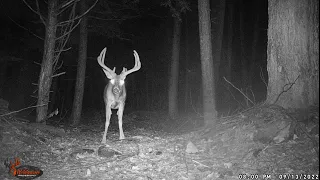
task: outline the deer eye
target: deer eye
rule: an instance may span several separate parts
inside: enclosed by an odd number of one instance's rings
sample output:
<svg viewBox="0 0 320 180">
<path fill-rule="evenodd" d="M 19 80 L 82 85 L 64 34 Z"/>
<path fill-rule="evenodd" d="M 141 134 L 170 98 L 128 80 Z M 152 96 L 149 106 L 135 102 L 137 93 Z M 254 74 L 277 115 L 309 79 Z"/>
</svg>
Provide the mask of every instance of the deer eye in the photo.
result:
<svg viewBox="0 0 320 180">
<path fill-rule="evenodd" d="M 124 80 L 120 80 L 119 83 L 121 85 L 125 84 L 124 83 Z"/>
<path fill-rule="evenodd" d="M 111 84 L 114 84 L 116 82 L 114 81 L 116 80 L 112 79 L 110 80 Z"/>
</svg>

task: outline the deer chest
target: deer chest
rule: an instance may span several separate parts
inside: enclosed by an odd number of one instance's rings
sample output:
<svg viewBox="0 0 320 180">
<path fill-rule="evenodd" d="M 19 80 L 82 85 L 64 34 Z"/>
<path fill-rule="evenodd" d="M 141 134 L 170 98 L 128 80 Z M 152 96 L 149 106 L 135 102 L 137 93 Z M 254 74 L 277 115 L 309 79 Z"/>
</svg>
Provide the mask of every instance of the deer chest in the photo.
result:
<svg viewBox="0 0 320 180">
<path fill-rule="evenodd" d="M 116 101 L 114 101 L 113 103 L 112 101 L 111 108 L 114 109 L 118 109 L 119 107 L 120 102 Z"/>
</svg>

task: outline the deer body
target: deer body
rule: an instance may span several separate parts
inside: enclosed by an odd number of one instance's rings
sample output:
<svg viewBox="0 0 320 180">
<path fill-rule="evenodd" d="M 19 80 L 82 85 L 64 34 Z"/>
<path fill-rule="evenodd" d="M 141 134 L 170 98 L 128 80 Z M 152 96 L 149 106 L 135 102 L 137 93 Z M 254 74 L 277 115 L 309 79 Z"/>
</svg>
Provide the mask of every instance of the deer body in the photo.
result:
<svg viewBox="0 0 320 180">
<path fill-rule="evenodd" d="M 106 116 L 105 129 L 102 140 L 102 143 L 106 143 L 106 137 L 111 116 L 112 112 L 111 109 L 118 109 L 117 113 L 118 117 L 118 122 L 120 134 L 120 138 L 118 139 L 125 139 L 124 132 L 123 134 L 122 121 L 123 113 L 125 105 L 126 96 L 125 79 L 127 75 L 140 69 L 141 65 L 139 57 L 137 52 L 135 50 L 134 53 L 135 61 L 135 65 L 132 69 L 128 70 L 124 67 L 123 70 L 118 76 L 115 72 L 115 68 L 112 70 L 107 67 L 104 63 L 106 48 L 104 48 L 101 52 L 99 57 L 97 59 L 99 64 L 102 68 L 105 74 L 110 81 L 104 90 L 104 99 Z"/>
</svg>

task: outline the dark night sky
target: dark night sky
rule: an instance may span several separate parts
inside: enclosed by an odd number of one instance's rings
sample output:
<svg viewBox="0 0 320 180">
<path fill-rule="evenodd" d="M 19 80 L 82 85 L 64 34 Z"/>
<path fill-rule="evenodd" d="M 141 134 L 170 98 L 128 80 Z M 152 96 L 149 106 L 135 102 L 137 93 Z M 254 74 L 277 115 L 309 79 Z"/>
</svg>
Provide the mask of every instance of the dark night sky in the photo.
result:
<svg viewBox="0 0 320 180">
<path fill-rule="evenodd" d="M 133 76 L 128 78 L 128 86 L 137 88 L 137 91 L 143 91 L 147 82 L 146 77 L 151 75 L 157 77 L 155 85 L 159 91 L 152 93 L 166 95 L 167 77 L 171 54 L 172 17 L 167 7 L 162 6 L 156 1 L 141 0 L 137 6 L 139 13 L 132 12 L 126 12 L 137 16 L 126 20 L 121 23 L 119 27 L 125 40 L 116 38 L 109 38 L 98 33 L 90 31 L 88 39 L 87 82 L 91 83 L 90 85 L 86 84 L 85 102 L 91 106 L 89 102 L 92 99 L 100 101 L 99 97 L 94 97 L 87 86 L 93 86 L 98 89 L 96 94 L 102 94 L 103 86 L 101 86 L 105 81 L 104 77 L 97 64 L 95 59 L 103 48 L 107 46 L 108 50 L 106 56 L 109 61 L 106 63 L 112 67 L 116 66 L 119 71 L 124 67 L 131 68 L 134 64 L 132 53 L 133 49 L 137 50 L 140 56 L 142 64 L 142 69 Z M 7 70 L 7 79 L 18 79 L 21 68 L 26 64 L 31 64 L 32 74 L 29 79 L 33 79 L 31 83 L 37 82 L 37 78 L 40 68 L 32 62 L 41 62 L 43 45 L 43 41 L 34 36 L 33 33 L 44 38 L 44 27 L 41 23 L 38 16 L 31 12 L 21 0 L 8 0 L 6 1 L 0 1 L 0 16 L 1 20 L 0 37 L 0 57 L 10 56 L 23 59 L 23 61 L 11 63 Z M 182 18 L 181 51 L 180 56 L 181 78 L 183 79 L 185 69 L 191 70 L 194 74 L 193 90 L 195 100 L 200 98 L 199 89 L 200 67 L 197 8 L 197 1 L 191 1 L 190 6 L 191 11 L 187 12 Z M 245 23 L 245 36 L 246 50 L 248 57 L 250 54 L 250 45 L 252 41 L 253 27 L 253 21 L 259 12 L 259 29 L 260 35 L 257 50 L 259 54 L 257 64 L 266 70 L 267 20 L 267 0 L 253 1 L 249 1 L 243 0 L 243 4 Z M 228 18 L 230 4 L 234 4 L 233 15 L 233 57 L 235 78 L 240 70 L 237 66 L 240 61 L 236 59 L 239 55 L 239 21 L 240 1 L 227 1 L 225 21 L 224 39 L 223 43 L 225 48 L 227 36 Z M 64 61 L 64 65 L 61 70 L 68 73 L 62 78 L 70 83 L 75 77 L 77 59 L 78 39 L 79 34 L 78 29 L 75 29 L 71 36 L 68 45 L 72 50 L 62 55 L 60 60 Z M 218 26 L 216 16 L 217 12 L 216 1 L 212 1 L 212 27 Z M 5 98 L 11 101 L 15 101 L 14 95 L 20 92 L 18 91 L 7 93 Z M 186 42 L 188 45 L 188 49 L 189 66 L 185 62 L 185 52 Z M 32 104 L 31 98 L 25 98 L 24 106 Z M 44 4 L 40 4 L 43 14 L 46 15 L 46 8 Z M 238 85 L 238 79 L 234 78 L 234 83 Z M 225 56 L 225 49 L 222 53 L 223 59 Z M 60 84 L 62 89 L 66 85 Z M 15 86 L 11 84 L 5 87 L 9 87 Z M 18 104 L 15 108 L 22 108 Z M 139 79 L 138 83 L 132 84 Z M 185 17 L 187 17 L 187 26 Z"/>
</svg>

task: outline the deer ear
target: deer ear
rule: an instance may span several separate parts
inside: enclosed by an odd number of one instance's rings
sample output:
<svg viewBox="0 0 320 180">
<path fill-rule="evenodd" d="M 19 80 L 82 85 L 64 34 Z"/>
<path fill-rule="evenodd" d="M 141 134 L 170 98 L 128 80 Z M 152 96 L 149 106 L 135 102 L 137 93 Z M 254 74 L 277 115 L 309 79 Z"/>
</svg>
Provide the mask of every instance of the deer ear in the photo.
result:
<svg viewBox="0 0 320 180">
<path fill-rule="evenodd" d="M 108 79 L 113 79 L 114 78 L 113 74 L 112 74 L 108 71 L 103 69 L 103 71 Z"/>
</svg>

